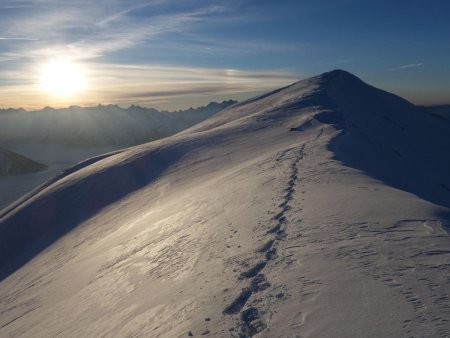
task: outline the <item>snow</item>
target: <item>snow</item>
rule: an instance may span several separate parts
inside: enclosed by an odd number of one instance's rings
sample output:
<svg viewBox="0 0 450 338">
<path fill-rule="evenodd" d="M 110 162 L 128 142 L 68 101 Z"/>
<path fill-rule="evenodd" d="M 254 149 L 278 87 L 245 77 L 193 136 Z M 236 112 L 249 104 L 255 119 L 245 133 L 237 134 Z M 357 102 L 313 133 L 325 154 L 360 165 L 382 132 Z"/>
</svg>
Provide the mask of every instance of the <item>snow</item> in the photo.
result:
<svg viewBox="0 0 450 338">
<path fill-rule="evenodd" d="M 8 206 L 40 185 L 58 175 L 65 170 L 73 166 L 77 163 L 91 157 L 116 150 L 118 150 L 118 146 L 92 147 L 84 147 L 53 144 L 37 143 L 28 143 L 10 146 L 10 150 L 23 155 L 47 166 L 37 172 L 25 173 L 18 175 L 9 175 L 4 177 L 0 177 L 0 210 Z"/>
<path fill-rule="evenodd" d="M 399 98 L 371 87 L 345 71 L 332 71 L 231 107 L 194 127 L 171 137 L 89 160 L 37 189 L 25 199 L 3 212 L 0 219 L 0 261 L 3 279 L 0 283 L 0 336 L 46 337 L 51 336 L 134 336 L 169 337 L 206 336 L 317 337 L 360 337 L 445 336 L 450 334 L 448 295 L 450 287 L 447 272 L 450 255 L 447 227 L 449 218 L 448 147 L 450 134 L 447 126 Z"/>
<path fill-rule="evenodd" d="M 38 172 L 26 173 L 19 177 L 2 178 L 0 172 L 0 210 L 6 207 L 33 189 L 57 175 L 62 171 L 88 158 L 120 149 L 124 147 L 138 144 L 161 138 L 175 133 L 199 122 L 236 102 L 232 100 L 219 103 L 211 102 L 206 106 L 173 112 L 163 111 L 133 105 L 126 109 L 120 107 L 116 105 L 99 105 L 95 107 L 83 107 L 75 106 L 57 109 L 49 107 L 39 111 L 28 112 L 22 109 L 0 109 L 0 145 L 6 145 L 6 148 L 44 164 L 47 168 Z M 3 161 L 5 166 L 12 161 Z M 0 155 L 0 163 L 5 158 Z"/>
</svg>

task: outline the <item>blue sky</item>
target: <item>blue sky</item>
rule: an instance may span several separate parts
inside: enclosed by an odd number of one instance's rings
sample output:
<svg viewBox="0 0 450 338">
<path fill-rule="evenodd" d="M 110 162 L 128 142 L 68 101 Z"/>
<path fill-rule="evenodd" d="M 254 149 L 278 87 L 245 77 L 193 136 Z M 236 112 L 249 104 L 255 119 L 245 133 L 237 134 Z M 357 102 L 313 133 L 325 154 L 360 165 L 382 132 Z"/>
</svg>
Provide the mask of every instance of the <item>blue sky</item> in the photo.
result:
<svg viewBox="0 0 450 338">
<path fill-rule="evenodd" d="M 295 1 L 239 0 L 220 1 L 186 0 L 94 0 L 0 0 L 0 106 L 36 108 L 48 105 L 61 106 L 73 104 L 88 105 L 100 103 L 137 104 L 173 109 L 229 98 L 240 99 L 336 68 L 348 70 L 371 84 L 396 93 L 416 103 L 423 104 L 450 103 L 450 2 L 441 0 L 430 1 L 300 0 Z M 40 68 L 56 58 L 69 60 L 82 68 L 87 83 L 85 91 L 69 97 L 58 97 L 39 89 Z"/>
</svg>

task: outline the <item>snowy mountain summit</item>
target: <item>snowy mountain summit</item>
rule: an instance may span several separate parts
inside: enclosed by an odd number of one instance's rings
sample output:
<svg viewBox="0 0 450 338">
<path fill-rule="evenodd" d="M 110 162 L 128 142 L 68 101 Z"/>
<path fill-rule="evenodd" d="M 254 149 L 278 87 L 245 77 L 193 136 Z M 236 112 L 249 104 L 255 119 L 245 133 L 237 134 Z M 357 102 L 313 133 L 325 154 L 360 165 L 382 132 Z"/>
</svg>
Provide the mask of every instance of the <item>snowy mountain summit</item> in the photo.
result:
<svg viewBox="0 0 450 338">
<path fill-rule="evenodd" d="M 443 337 L 450 335 L 449 277 L 450 243 L 448 233 L 450 198 L 450 126 L 399 97 L 367 85 L 350 73 L 336 69 L 232 106 L 193 127 L 168 138 L 86 160 L 58 176 L 2 211 L 0 218 L 0 309 L 0 336 L 49 337 L 59 336 L 233 337 Z"/>
</svg>

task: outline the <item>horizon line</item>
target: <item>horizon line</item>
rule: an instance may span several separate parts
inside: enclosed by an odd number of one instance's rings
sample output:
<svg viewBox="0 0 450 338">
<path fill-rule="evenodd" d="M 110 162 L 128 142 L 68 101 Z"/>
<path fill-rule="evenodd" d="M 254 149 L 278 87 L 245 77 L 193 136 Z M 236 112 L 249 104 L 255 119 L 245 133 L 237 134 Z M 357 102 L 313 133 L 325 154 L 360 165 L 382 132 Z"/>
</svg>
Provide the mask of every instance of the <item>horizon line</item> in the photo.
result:
<svg viewBox="0 0 450 338">
<path fill-rule="evenodd" d="M 241 102 L 235 99 L 229 98 L 230 99 L 218 100 L 213 100 L 208 102 L 208 103 L 197 106 L 191 106 L 187 108 L 170 110 L 168 109 L 160 109 L 150 106 L 146 106 L 138 104 L 130 104 L 125 106 L 115 103 L 107 103 L 105 104 L 101 103 L 89 105 L 79 105 L 75 104 L 66 106 L 56 107 L 50 106 L 48 105 L 41 108 L 37 108 L 29 109 L 22 107 L 10 107 L 12 106 L 4 107 L 0 106 L 0 111 L 11 110 L 21 110 L 27 112 L 39 112 L 46 109 L 61 110 L 73 108 L 78 108 L 85 109 L 92 108 L 113 106 L 117 107 L 121 109 L 128 109 L 132 107 L 135 107 L 147 109 L 152 109 L 156 110 L 160 112 L 174 112 L 183 111 L 191 109 L 197 109 L 206 107 L 210 104 L 217 103 L 215 104 L 220 104 L 225 102 L 232 101 L 236 103 Z"/>
</svg>

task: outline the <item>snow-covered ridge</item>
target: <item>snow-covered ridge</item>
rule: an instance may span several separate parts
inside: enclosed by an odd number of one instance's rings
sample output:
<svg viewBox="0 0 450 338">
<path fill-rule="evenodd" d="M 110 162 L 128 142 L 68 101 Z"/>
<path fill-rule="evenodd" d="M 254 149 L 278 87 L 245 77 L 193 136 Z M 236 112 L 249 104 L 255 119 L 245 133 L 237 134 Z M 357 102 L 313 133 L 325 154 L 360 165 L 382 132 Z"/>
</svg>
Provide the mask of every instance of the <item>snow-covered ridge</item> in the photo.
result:
<svg viewBox="0 0 450 338">
<path fill-rule="evenodd" d="M 175 165 L 182 156 L 218 138 L 227 138 L 229 134 L 238 131 L 244 133 L 261 128 L 266 128 L 297 120 L 302 122 L 290 124 L 293 129 L 304 130 L 308 127 L 329 124 L 344 130 L 344 136 L 330 141 L 329 146 L 335 153 L 335 157 L 359 169 L 366 170 L 377 178 L 386 179 L 395 186 L 405 188 L 449 207 L 450 182 L 446 173 L 450 172 L 449 163 L 441 160 L 448 152 L 446 144 L 450 144 L 447 129 L 406 101 L 396 96 L 370 86 L 348 72 L 336 70 L 298 82 L 289 86 L 233 106 L 187 130 L 173 137 L 128 149 L 111 156 L 100 156 L 79 165 L 39 188 L 21 204 L 17 204 L 5 211 L 0 223 L 2 263 L 9 260 L 11 252 L 10 245 L 19 246 L 24 243 L 23 236 L 34 239 L 58 226 L 59 229 L 70 229 L 92 216 L 102 208 L 157 179 L 164 171 Z M 38 222 L 28 216 L 36 210 L 41 214 Z M 405 178 L 402 170 L 409 170 L 409 175 Z M 426 172 L 431 160 L 432 172 Z M 20 231 L 15 227 L 10 224 L 20 224 Z M 285 127 L 285 132 L 289 133 L 291 128 Z M 429 156 L 430 152 L 437 152 L 433 157 Z"/>
<path fill-rule="evenodd" d="M 0 335 L 128 336 L 179 337 L 188 336 L 285 337 L 297 334 L 307 337 L 356 337 L 445 336 L 450 334 L 448 299 L 450 284 L 447 275 L 449 238 L 447 233 L 450 199 L 449 127 L 401 98 L 370 86 L 351 74 L 337 69 L 233 106 L 177 135 L 91 160 L 54 179 L 8 210 L 0 219 L 0 263 L 2 275 L 0 306 L 5 309 L 0 324 Z"/>
</svg>

